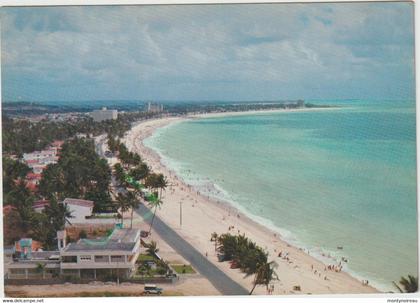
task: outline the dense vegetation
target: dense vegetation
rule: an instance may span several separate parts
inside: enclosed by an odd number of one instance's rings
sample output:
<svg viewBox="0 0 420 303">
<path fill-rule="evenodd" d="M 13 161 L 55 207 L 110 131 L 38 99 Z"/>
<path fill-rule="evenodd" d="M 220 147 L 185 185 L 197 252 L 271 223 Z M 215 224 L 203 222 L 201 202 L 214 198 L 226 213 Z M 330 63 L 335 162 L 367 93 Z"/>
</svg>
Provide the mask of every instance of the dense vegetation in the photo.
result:
<svg viewBox="0 0 420 303">
<path fill-rule="evenodd" d="M 6 243 L 11 243 L 23 236 L 29 236 L 43 243 L 45 250 L 55 246 L 56 231 L 64 228 L 65 220 L 71 215 L 63 205 L 58 203 L 67 197 L 88 199 L 95 201 L 95 210 L 100 211 L 110 210 L 114 207 L 108 190 L 110 181 L 110 169 L 105 160 L 101 159 L 95 152 L 93 140 L 74 138 L 63 145 L 60 158 L 57 164 L 49 164 L 42 174 L 42 178 L 37 192 L 31 192 L 26 186 L 24 178 L 29 169 L 26 165 L 18 161 L 7 158 L 3 159 L 4 195 L 4 205 L 12 205 L 15 209 L 5 219 L 5 229 L 17 231 L 5 237 Z M 51 202 L 42 213 L 35 212 L 32 207 L 34 202 L 40 199 L 47 199 Z"/>
<path fill-rule="evenodd" d="M 108 133 L 114 136 L 123 136 L 125 132 L 131 128 L 131 123 L 140 119 L 147 119 L 154 115 L 150 113 L 138 112 L 120 114 L 117 120 L 107 120 L 100 122 L 94 122 L 93 119 L 87 116 L 80 116 L 78 120 L 74 121 L 58 122 L 43 120 L 39 122 L 31 122 L 27 120 L 13 119 L 3 115 L 2 127 L 3 153 L 10 154 L 14 154 L 20 156 L 24 153 L 43 149 L 55 140 L 65 140 L 73 137 L 79 134 L 84 134 L 90 136 L 96 136 L 104 133 Z"/>
<path fill-rule="evenodd" d="M 112 209 L 112 203 L 109 191 L 109 186 L 111 179 L 111 171 L 105 159 L 102 159 L 96 154 L 93 140 L 89 139 L 81 139 L 75 138 L 63 144 L 60 157 L 58 163 L 49 165 L 42 173 L 42 179 L 39 185 L 38 191 L 40 196 L 47 199 L 54 197 L 61 201 L 67 197 L 72 198 L 81 198 L 94 201 L 94 211 L 104 211 Z"/>
<path fill-rule="evenodd" d="M 150 233 L 152 228 L 157 209 L 161 207 L 162 203 L 161 197 L 162 191 L 168 186 L 167 181 L 164 175 L 153 173 L 146 163 L 142 161 L 141 157 L 137 153 L 129 152 L 125 144 L 116 139 L 112 136 L 108 135 L 108 139 L 107 143 L 110 151 L 118 156 L 120 163 L 116 163 L 113 168 L 113 174 L 116 184 L 119 189 L 119 193 L 116 200 L 118 208 L 122 212 L 121 216 L 123 224 L 123 213 L 127 211 L 131 210 L 131 220 L 130 227 L 132 225 L 134 209 L 138 207 L 140 198 L 147 200 L 149 204 L 154 210 L 153 216 L 149 232 Z M 141 190 L 147 187 L 152 193 L 148 195 Z"/>
<path fill-rule="evenodd" d="M 211 237 L 211 241 L 214 241 L 216 250 L 221 254 L 223 261 L 231 261 L 233 268 L 238 268 L 248 276 L 254 275 L 254 280 L 253 287 L 250 293 L 251 295 L 257 285 L 264 285 L 268 288 L 271 281 L 277 279 L 277 275 L 274 270 L 275 265 L 274 262 L 268 262 L 267 258 L 268 254 L 254 242 L 243 235 L 232 235 L 228 233 L 219 236 L 214 232 Z"/>
</svg>

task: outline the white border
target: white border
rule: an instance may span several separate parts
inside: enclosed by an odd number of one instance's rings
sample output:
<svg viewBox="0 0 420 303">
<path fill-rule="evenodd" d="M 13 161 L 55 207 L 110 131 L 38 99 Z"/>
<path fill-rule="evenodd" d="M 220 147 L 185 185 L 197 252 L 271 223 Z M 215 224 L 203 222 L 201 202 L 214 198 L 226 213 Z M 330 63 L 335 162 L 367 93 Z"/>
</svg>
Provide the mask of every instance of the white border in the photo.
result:
<svg viewBox="0 0 420 303">
<path fill-rule="evenodd" d="M 300 295 L 288 296 L 233 296 L 229 297 L 225 296 L 211 297 L 207 296 L 197 297 L 161 297 L 157 298 L 143 297 L 125 297 L 101 298 L 101 302 L 140 302 L 182 302 L 253 302 L 301 302 L 317 302 L 321 303 L 338 302 L 387 302 L 391 303 L 416 302 L 420 301 L 420 293 L 410 294 L 396 294 L 352 295 L 311 295 L 304 296 Z M 2 0 L 0 6 L 65 6 L 88 5 L 172 5 L 215 4 L 243 4 L 282 3 L 328 3 L 341 2 L 345 3 L 352 2 L 412 2 L 410 1 L 399 1 L 385 0 L 381 1 L 375 0 L 371 1 L 359 0 L 348 1 L 344 0 L 328 0 L 320 1 L 302 0 L 298 1 L 288 0 L 273 0 L 269 1 L 253 0 L 230 0 L 226 1 L 220 0 L 116 0 L 61 0 L 60 2 L 52 0 Z M 418 115 L 420 112 L 420 102 L 417 102 L 418 90 L 420 84 L 420 80 L 417 74 L 419 67 L 418 60 L 415 60 L 416 106 L 417 170 L 417 211 L 418 239 L 420 234 L 419 217 L 419 208 L 418 203 L 420 200 L 419 182 L 420 178 L 419 163 L 420 139 L 420 120 Z M 415 17 L 419 15 L 420 9 L 414 2 L 415 38 L 415 58 L 420 58 L 419 41 L 419 31 L 420 21 Z M 94 298 L 57 298 L 53 299 L 43 299 L 43 302 L 84 302 L 98 300 Z M 1 256 L 0 261 L 0 296 L 4 298 L 3 258 Z M 2 181 L 0 187 L 0 204 L 3 205 L 3 198 Z M 0 240 L 0 251 L 3 252 L 3 234 L 1 231 Z M 0 217 L 0 229 L 3 230 L 3 216 Z M 42 302 L 35 299 L 31 300 L 25 299 L 25 302 Z M 23 300 L 13 299 L 8 302 L 24 302 Z M 0 139 L 0 153 L 2 150 L 2 144 Z M 0 158 L 0 168 L 2 171 L 2 161 Z M 1 93 L 1 74 L 0 72 L 0 91 Z M 419 251 L 418 262 L 420 259 L 420 248 Z M 0 71 L 1 69 L 1 55 L 0 57 Z M 1 115 L 0 117 L 0 129 L 1 127 Z M 0 40 L 0 51 L 1 49 L 1 38 Z M 0 100 L 2 100 L 2 96 L 0 93 Z"/>
</svg>

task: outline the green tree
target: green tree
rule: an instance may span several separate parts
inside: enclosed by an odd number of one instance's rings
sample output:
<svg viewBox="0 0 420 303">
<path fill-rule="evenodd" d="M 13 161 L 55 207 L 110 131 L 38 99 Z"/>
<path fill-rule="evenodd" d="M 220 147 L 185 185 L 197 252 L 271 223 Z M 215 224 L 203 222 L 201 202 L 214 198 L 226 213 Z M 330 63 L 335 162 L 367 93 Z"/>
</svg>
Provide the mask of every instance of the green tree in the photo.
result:
<svg viewBox="0 0 420 303">
<path fill-rule="evenodd" d="M 157 208 L 160 208 L 163 203 L 160 199 L 156 198 L 158 199 L 151 199 L 153 200 L 149 201 L 149 205 L 154 209 L 152 220 L 150 225 L 149 234 L 151 234 L 151 232 L 154 221 L 156 214 Z"/>
<path fill-rule="evenodd" d="M 254 290 L 257 285 L 264 285 L 268 288 L 269 284 L 274 280 L 278 280 L 278 276 L 274 270 L 275 264 L 272 260 L 272 262 L 267 262 L 259 265 L 255 273 L 253 285 L 253 287 L 250 292 L 249 295 L 253 295 L 252 294 Z"/>
<path fill-rule="evenodd" d="M 215 232 L 214 231 L 211 235 L 211 237 L 210 241 L 214 241 L 215 247 L 215 251 L 217 251 L 218 239 L 218 234 Z"/>
<path fill-rule="evenodd" d="M 141 180 L 145 179 L 148 175 L 150 171 L 150 169 L 147 164 L 143 163 L 141 163 L 134 168 L 130 170 L 129 175 L 133 177 L 133 178 L 137 180 Z"/>
<path fill-rule="evenodd" d="M 131 204 L 130 197 L 129 198 L 128 194 L 123 194 L 119 193 L 117 197 L 117 204 L 118 208 L 121 213 L 121 223 L 123 226 L 124 222 L 124 212 L 128 211 L 130 208 L 130 202 Z"/>
<path fill-rule="evenodd" d="M 401 277 L 399 284 L 403 287 L 401 288 L 397 283 L 393 282 L 394 284 L 400 292 L 402 292 L 413 293 L 418 291 L 418 277 L 415 277 L 411 275 L 408 275 L 408 277 Z"/>
<path fill-rule="evenodd" d="M 3 157 L 3 193 L 6 194 L 15 188 L 15 181 L 19 181 L 24 179 L 28 173 L 32 171 L 27 165 L 19 161 L 14 160 L 7 157 Z"/>
<path fill-rule="evenodd" d="M 152 240 L 150 243 L 146 244 L 146 246 L 147 250 L 146 250 L 149 255 L 154 256 L 158 253 L 159 249 L 158 250 L 157 244 L 156 242 Z"/>
<path fill-rule="evenodd" d="M 156 177 L 155 184 L 156 188 L 160 189 L 160 197 L 162 197 L 162 190 L 166 189 L 166 188 L 168 184 L 166 178 L 163 174 L 158 174 Z"/>
</svg>

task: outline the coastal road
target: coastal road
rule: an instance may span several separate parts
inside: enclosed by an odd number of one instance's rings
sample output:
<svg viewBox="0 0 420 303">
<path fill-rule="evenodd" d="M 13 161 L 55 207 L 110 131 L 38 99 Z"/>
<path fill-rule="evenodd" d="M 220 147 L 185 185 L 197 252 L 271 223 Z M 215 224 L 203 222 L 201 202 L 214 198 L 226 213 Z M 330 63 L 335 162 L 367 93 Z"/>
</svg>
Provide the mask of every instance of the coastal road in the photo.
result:
<svg viewBox="0 0 420 303">
<path fill-rule="evenodd" d="M 155 215 L 153 226 L 153 230 L 159 234 L 162 239 L 176 250 L 181 255 L 190 262 L 192 266 L 196 269 L 205 277 L 224 295 L 248 295 L 249 291 L 230 278 L 222 271 L 212 263 L 170 227 Z M 144 218 L 145 221 L 150 224 L 152 217 L 151 212 L 145 205 L 141 204 L 137 210 L 137 213 Z"/>
</svg>

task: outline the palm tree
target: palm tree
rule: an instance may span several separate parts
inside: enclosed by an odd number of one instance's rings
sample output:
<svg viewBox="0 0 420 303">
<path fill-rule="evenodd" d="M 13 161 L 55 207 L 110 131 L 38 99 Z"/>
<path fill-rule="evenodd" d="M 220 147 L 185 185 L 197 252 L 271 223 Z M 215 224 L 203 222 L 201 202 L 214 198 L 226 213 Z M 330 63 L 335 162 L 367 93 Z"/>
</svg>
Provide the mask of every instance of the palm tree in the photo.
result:
<svg viewBox="0 0 420 303">
<path fill-rule="evenodd" d="M 274 268 L 276 265 L 274 261 L 270 261 L 272 262 L 267 262 L 262 264 L 258 267 L 256 273 L 255 271 L 254 283 L 253 287 L 250 292 L 249 295 L 253 295 L 252 294 L 254 290 L 257 285 L 266 285 L 267 289 L 270 282 L 274 280 L 278 280 L 278 276 L 274 270 Z"/>
<path fill-rule="evenodd" d="M 150 169 L 146 164 L 142 162 L 137 166 L 135 168 L 131 169 L 129 173 L 133 178 L 137 180 L 141 180 L 145 179 L 148 175 L 150 171 Z"/>
<path fill-rule="evenodd" d="M 149 234 L 151 234 L 151 232 L 154 220 L 158 206 L 160 208 L 163 203 L 160 199 L 156 198 L 158 199 L 151 199 L 153 200 L 149 201 L 149 205 L 152 207 L 154 207 L 154 210 L 152 219 L 149 231 Z"/>
<path fill-rule="evenodd" d="M 393 283 L 396 287 L 401 293 L 405 292 L 409 293 L 413 293 L 418 291 L 418 277 L 415 277 L 411 275 L 408 275 L 408 279 L 402 276 L 399 282 L 399 284 L 404 288 L 404 292 L 401 288 L 397 283 L 393 281 Z"/>
<path fill-rule="evenodd" d="M 38 262 L 40 263 L 37 263 L 36 269 L 35 269 L 38 274 L 42 274 L 43 278 L 45 274 L 44 270 L 45 268 L 45 264 Z"/>
<path fill-rule="evenodd" d="M 130 207 L 130 201 L 127 195 L 122 195 L 124 194 L 119 193 L 117 197 L 117 205 L 121 212 L 121 223 L 123 227 L 124 214 Z"/>
<path fill-rule="evenodd" d="M 168 184 L 166 178 L 163 174 L 158 174 L 156 178 L 156 188 L 160 189 L 160 197 L 162 197 L 162 190 L 164 190 L 167 186 Z"/>
<path fill-rule="evenodd" d="M 147 253 L 152 256 L 155 256 L 159 250 L 157 247 L 157 243 L 156 242 L 152 240 L 149 244 L 146 245 L 147 249 Z"/>
<path fill-rule="evenodd" d="M 131 228 L 132 230 L 133 222 L 133 217 L 134 209 L 136 209 L 138 208 L 140 203 L 136 196 L 136 195 L 131 192 L 129 192 L 130 194 L 129 205 L 131 209 L 130 230 Z"/>
<path fill-rule="evenodd" d="M 218 234 L 215 232 L 214 231 L 211 235 L 211 237 L 210 241 L 214 241 L 215 245 L 215 251 L 217 250 L 218 238 Z"/>
<path fill-rule="evenodd" d="M 70 226 L 71 224 L 68 218 L 73 218 L 72 213 L 66 204 L 62 203 L 58 203 L 56 199 L 53 196 L 50 200 L 49 205 L 45 208 L 44 212 L 48 217 L 50 223 L 51 223 L 55 230 L 62 230 L 65 226 L 67 222 Z"/>
</svg>

